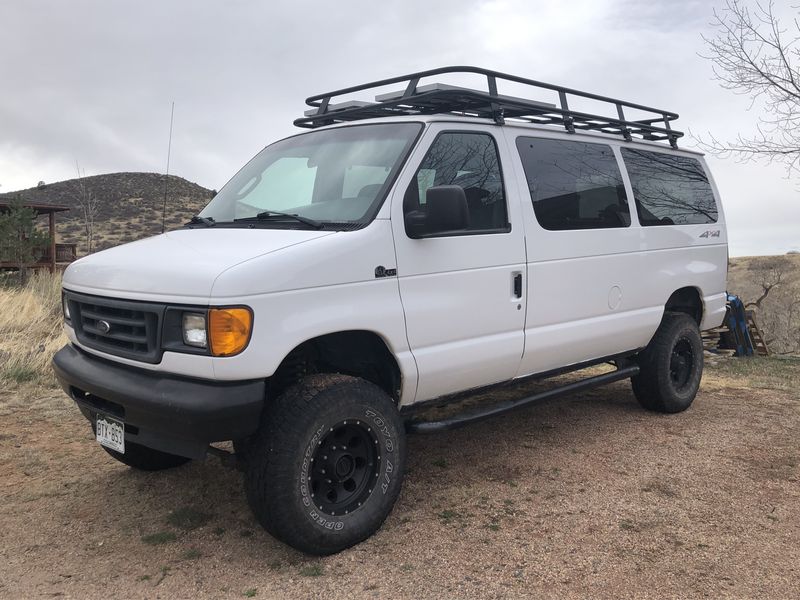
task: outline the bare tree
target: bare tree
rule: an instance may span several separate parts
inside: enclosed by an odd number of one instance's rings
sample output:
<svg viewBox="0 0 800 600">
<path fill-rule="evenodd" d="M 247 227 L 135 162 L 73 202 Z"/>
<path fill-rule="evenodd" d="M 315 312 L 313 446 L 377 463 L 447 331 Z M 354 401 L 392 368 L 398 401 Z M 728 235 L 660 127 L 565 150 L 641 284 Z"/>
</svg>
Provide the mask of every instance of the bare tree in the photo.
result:
<svg viewBox="0 0 800 600">
<path fill-rule="evenodd" d="M 800 34 L 800 25 L 796 17 L 785 27 L 776 15 L 774 1 L 756 1 L 752 9 L 740 0 L 728 0 L 720 11 L 715 10 L 712 25 L 717 32 L 713 37 L 702 36 L 708 47 L 708 54 L 702 57 L 712 60 L 715 77 L 725 88 L 751 97 L 753 105 L 759 102 L 763 103 L 763 113 L 759 118 L 756 133 L 752 136 L 739 135 L 734 141 L 722 142 L 712 135 L 707 139 L 699 139 L 700 145 L 709 152 L 722 156 L 732 156 L 743 159 L 762 157 L 785 164 L 790 171 L 800 171 Z"/>
<path fill-rule="evenodd" d="M 76 198 L 79 205 L 84 226 L 86 250 L 87 254 L 92 253 L 94 249 L 94 226 L 99 208 L 99 198 L 93 194 L 86 184 L 85 172 L 81 171 L 77 159 L 76 161 L 76 168 L 78 176 L 77 183 L 78 188 Z"/>
<path fill-rule="evenodd" d="M 747 265 L 747 279 L 755 288 L 750 287 L 743 299 L 749 309 L 756 312 L 758 325 L 772 354 L 795 354 L 800 352 L 800 268 L 800 264 L 786 256 L 768 256 L 751 259 Z"/>
<path fill-rule="evenodd" d="M 776 256 L 774 257 L 761 257 L 753 260 L 748 269 L 756 274 L 758 278 L 758 282 L 761 288 L 761 294 L 754 301 L 750 301 L 745 304 L 746 307 L 754 307 L 757 309 L 761 309 L 763 303 L 774 289 L 786 283 L 786 281 L 791 275 L 793 271 L 793 266 L 791 261 L 784 257 Z"/>
</svg>

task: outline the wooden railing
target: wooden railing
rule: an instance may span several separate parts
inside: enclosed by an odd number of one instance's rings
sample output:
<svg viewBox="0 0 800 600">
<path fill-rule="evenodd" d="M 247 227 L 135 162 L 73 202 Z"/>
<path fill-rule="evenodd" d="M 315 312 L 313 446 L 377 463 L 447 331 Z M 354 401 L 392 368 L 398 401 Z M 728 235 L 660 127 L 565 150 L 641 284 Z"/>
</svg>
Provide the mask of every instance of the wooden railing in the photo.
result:
<svg viewBox="0 0 800 600">
<path fill-rule="evenodd" d="M 77 259 L 77 244 L 71 243 L 59 243 L 55 245 L 56 264 L 63 264 L 72 262 Z M 33 263 L 26 265 L 27 268 L 36 268 L 47 267 L 51 265 L 51 247 L 49 246 L 40 251 L 36 259 Z M 16 268 L 18 264 L 9 262 L 0 262 L 0 268 Z"/>
<path fill-rule="evenodd" d="M 71 243 L 56 243 L 56 263 L 67 263 L 75 261 L 77 258 L 77 244 Z M 48 262 L 49 260 L 49 247 L 46 252 Z"/>
</svg>

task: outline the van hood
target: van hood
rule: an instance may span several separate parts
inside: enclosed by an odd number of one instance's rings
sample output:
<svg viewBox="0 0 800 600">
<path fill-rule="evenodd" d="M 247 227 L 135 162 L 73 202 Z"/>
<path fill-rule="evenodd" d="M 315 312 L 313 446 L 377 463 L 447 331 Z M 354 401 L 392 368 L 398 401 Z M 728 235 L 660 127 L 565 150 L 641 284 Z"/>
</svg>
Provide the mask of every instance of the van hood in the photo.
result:
<svg viewBox="0 0 800 600">
<path fill-rule="evenodd" d="M 334 234 L 330 231 L 284 230 L 259 228 L 248 229 L 199 228 L 179 230 L 116 247 L 87 256 L 69 265 L 64 274 L 63 284 L 66 288 L 83 293 L 147 300 L 170 301 L 204 301 L 209 298 L 215 279 L 226 270 L 245 261 Z"/>
</svg>

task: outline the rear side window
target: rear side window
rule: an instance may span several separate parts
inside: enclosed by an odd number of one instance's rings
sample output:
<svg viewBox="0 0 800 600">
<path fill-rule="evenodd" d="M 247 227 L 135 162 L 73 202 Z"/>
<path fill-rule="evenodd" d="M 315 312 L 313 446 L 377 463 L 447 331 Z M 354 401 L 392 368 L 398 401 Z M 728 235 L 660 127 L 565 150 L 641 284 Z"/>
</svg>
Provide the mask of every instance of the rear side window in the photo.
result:
<svg viewBox="0 0 800 600">
<path fill-rule="evenodd" d="M 570 141 L 519 137 L 516 143 L 521 157 L 536 218 L 542 227 L 549 230 L 571 230 L 628 227 L 631 222 L 625 190 L 616 158 L 608 145 Z"/>
<path fill-rule="evenodd" d="M 693 158 L 628 148 L 622 148 L 622 154 L 630 179 L 640 223 L 644 226 L 702 224 L 715 223 L 719 217 L 712 189 L 700 162 Z"/>
<path fill-rule="evenodd" d="M 426 155 L 405 195 L 403 208 L 406 213 L 423 208 L 426 203 L 426 193 L 431 186 L 458 185 L 464 189 L 469 217 L 468 231 L 484 231 L 493 232 L 508 229 L 507 209 L 497 148 L 493 137 L 484 133 L 445 132 L 438 136 Z"/>
</svg>

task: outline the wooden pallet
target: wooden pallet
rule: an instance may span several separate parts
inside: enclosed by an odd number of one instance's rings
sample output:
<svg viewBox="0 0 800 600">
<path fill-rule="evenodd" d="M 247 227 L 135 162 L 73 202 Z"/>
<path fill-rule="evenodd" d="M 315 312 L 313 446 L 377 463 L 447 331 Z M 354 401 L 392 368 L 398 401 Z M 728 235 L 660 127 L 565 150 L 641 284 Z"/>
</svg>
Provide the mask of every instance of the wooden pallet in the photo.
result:
<svg viewBox="0 0 800 600">
<path fill-rule="evenodd" d="M 721 334 L 729 331 L 725 325 L 711 330 L 702 331 L 701 334 L 704 350 L 713 354 L 717 355 L 734 356 L 735 350 L 727 347 L 721 343 Z"/>
<path fill-rule="evenodd" d="M 755 353 L 762 356 L 769 356 L 770 352 L 763 335 L 756 323 L 753 311 L 745 311 L 749 333 L 753 344 Z"/>
<path fill-rule="evenodd" d="M 735 350 L 735 345 L 731 345 L 731 341 L 725 339 L 731 335 L 726 321 L 721 327 L 701 332 L 704 349 L 714 353 L 728 354 Z M 770 352 L 765 340 L 763 334 L 758 327 L 752 311 L 746 311 L 747 333 L 753 346 L 754 354 L 762 356 L 769 356 Z"/>
</svg>

